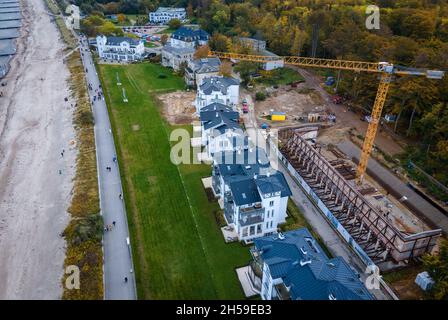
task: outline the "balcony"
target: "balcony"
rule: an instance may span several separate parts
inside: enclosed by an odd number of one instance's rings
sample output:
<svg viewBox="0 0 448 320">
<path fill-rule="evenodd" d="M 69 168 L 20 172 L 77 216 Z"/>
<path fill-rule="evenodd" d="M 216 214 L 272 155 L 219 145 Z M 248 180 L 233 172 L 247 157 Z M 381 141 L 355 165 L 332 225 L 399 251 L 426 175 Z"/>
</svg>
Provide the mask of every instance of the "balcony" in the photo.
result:
<svg viewBox="0 0 448 320">
<path fill-rule="evenodd" d="M 220 185 L 220 181 L 219 176 L 213 175 L 212 178 L 212 187 L 216 195 L 220 195 L 221 194 Z"/>
<path fill-rule="evenodd" d="M 228 224 L 232 224 L 234 223 L 233 219 L 234 213 L 234 205 L 233 201 L 225 201 L 224 204 L 224 214 Z"/>
<path fill-rule="evenodd" d="M 264 208 L 250 207 L 251 208 L 240 209 L 240 217 L 239 222 L 241 226 L 245 226 L 262 223 L 264 220 L 265 209 Z"/>
</svg>

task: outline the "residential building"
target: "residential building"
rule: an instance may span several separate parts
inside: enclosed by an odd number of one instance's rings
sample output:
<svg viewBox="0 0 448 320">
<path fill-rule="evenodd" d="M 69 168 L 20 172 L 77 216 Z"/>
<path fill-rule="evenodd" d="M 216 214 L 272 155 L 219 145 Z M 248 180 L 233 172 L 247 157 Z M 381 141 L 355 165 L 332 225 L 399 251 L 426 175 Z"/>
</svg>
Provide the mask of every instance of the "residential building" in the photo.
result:
<svg viewBox="0 0 448 320">
<path fill-rule="evenodd" d="M 256 238 L 275 233 L 279 224 L 286 222 L 288 197 L 292 194 L 282 173 L 272 168 L 264 150 L 257 147 L 234 151 L 218 153 L 214 155 L 212 182 L 213 193 L 219 198 L 219 203 L 224 212 L 226 222 L 234 231 L 240 241 L 249 242 Z"/>
<path fill-rule="evenodd" d="M 144 45 L 142 40 L 138 40 L 127 37 L 107 37 L 103 35 L 99 35 L 96 39 L 97 48 L 99 56 L 102 59 L 108 60 L 125 61 L 125 62 L 132 61 L 137 61 L 143 59 L 145 55 L 145 50 Z"/>
<path fill-rule="evenodd" d="M 173 68 L 175 71 L 179 71 L 182 65 L 186 67 L 193 58 L 196 48 L 207 43 L 209 37 L 208 33 L 200 29 L 195 30 L 187 27 L 181 27 L 171 35 L 170 42 L 162 48 L 162 65 Z"/>
<path fill-rule="evenodd" d="M 204 78 L 215 76 L 218 76 L 220 70 L 221 62 L 219 58 L 213 57 L 211 58 L 205 58 L 197 59 L 189 61 L 184 77 L 187 85 L 191 86 L 195 86 L 201 84 Z"/>
<path fill-rule="evenodd" d="M 284 66 L 284 60 L 276 54 L 271 52 L 266 49 L 266 41 L 262 40 L 244 37 L 240 37 L 239 40 L 242 45 L 247 47 L 254 51 L 257 54 L 265 56 L 270 57 L 270 61 L 262 64 L 262 68 L 267 71 L 285 67 Z"/>
<path fill-rule="evenodd" d="M 152 23 L 163 24 L 167 24 L 170 20 L 174 19 L 178 19 L 182 22 L 186 22 L 187 14 L 185 8 L 160 7 L 154 12 L 150 12 L 149 15 L 149 22 Z"/>
<path fill-rule="evenodd" d="M 250 275 L 252 279 L 258 274 L 262 274 L 260 295 L 263 300 L 370 300 L 375 299 L 360 280 L 358 274 L 340 257 L 329 259 L 307 228 L 302 228 L 277 235 L 259 238 L 254 240 L 254 247 L 250 250 L 255 262 L 250 266 L 258 271 Z"/>
<path fill-rule="evenodd" d="M 212 160 L 213 155 L 217 153 L 247 149 L 248 147 L 248 138 L 243 131 L 239 124 L 239 113 L 227 106 L 219 103 L 214 103 L 203 108 L 200 113 L 200 118 L 202 130 L 201 142 L 203 146 L 205 146 L 207 157 Z"/>
<path fill-rule="evenodd" d="M 184 64 L 185 68 L 188 64 L 188 62 L 192 60 L 195 52 L 195 48 L 185 47 L 174 47 L 170 45 L 165 45 L 162 50 L 162 55 L 161 64 L 166 67 L 172 67 L 175 71 L 179 71 Z"/>
<path fill-rule="evenodd" d="M 216 102 L 227 105 L 234 109 L 239 101 L 239 87 L 240 81 L 234 78 L 214 76 L 215 77 L 204 78 L 201 83 L 198 87 L 195 105 L 196 105 L 196 112 L 199 114 L 202 108 Z"/>
</svg>

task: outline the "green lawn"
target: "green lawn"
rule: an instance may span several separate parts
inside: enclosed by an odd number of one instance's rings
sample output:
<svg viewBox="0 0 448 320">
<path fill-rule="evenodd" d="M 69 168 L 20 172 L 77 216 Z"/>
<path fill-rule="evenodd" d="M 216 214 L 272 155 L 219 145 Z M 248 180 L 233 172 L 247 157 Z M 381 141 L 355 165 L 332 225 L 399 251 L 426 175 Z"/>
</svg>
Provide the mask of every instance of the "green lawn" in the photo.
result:
<svg viewBox="0 0 448 320">
<path fill-rule="evenodd" d="M 250 258 L 248 249 L 237 243 L 226 245 L 215 220 L 214 211 L 219 209 L 217 203 L 209 203 L 199 178 L 210 175 L 210 166 L 202 165 L 186 165 L 176 166 L 170 162 L 170 144 L 167 136 L 172 128 L 163 120 L 159 112 L 159 103 L 155 94 L 184 88 L 183 79 L 173 75 L 171 71 L 155 64 L 145 63 L 125 66 L 101 65 L 99 68 L 115 134 L 131 235 L 137 280 L 138 295 L 140 299 L 238 299 L 244 297 L 234 270 L 235 267 L 247 264 Z M 122 87 L 126 88 L 128 103 L 122 101 Z M 116 74 L 118 72 L 122 86 L 116 85 Z M 167 78 L 157 78 L 161 74 L 165 74 Z"/>
<path fill-rule="evenodd" d="M 263 76 L 256 81 L 266 85 L 284 85 L 289 84 L 293 82 L 304 82 L 304 78 L 296 71 L 292 69 L 288 68 L 280 68 L 267 72 L 263 72 Z"/>
<path fill-rule="evenodd" d="M 145 41 L 144 46 L 148 48 L 153 48 L 158 46 L 156 45 L 152 42 L 146 42 Z"/>
<path fill-rule="evenodd" d="M 157 33 L 158 34 L 170 34 L 174 32 L 175 31 L 177 30 L 172 28 L 171 28 L 167 27 L 169 28 L 166 28 Z"/>
</svg>

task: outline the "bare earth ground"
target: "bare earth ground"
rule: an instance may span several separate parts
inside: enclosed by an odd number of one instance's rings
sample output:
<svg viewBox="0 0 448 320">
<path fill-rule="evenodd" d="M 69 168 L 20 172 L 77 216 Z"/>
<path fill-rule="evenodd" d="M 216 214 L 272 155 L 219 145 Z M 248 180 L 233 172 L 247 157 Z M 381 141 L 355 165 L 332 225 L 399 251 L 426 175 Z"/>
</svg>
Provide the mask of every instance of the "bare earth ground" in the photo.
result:
<svg viewBox="0 0 448 320">
<path fill-rule="evenodd" d="M 6 79 L 8 87 L 2 87 L 5 96 L 1 98 L 0 115 L 0 299 L 59 299 L 62 293 L 61 280 L 65 255 L 65 240 L 59 236 L 69 221 L 67 210 L 70 201 L 76 154 L 74 142 L 75 134 L 72 122 L 72 101 L 65 102 L 64 98 L 70 95 L 68 82 L 69 72 L 62 59 L 64 45 L 60 39 L 56 25 L 49 20 L 43 0 L 23 0 L 24 16 L 22 32 L 23 36 L 19 41 L 17 54 L 13 61 L 11 71 Z M 64 148 L 65 152 L 63 158 L 60 154 Z"/>
<path fill-rule="evenodd" d="M 194 117 L 195 107 L 194 109 L 193 103 L 195 99 L 195 92 L 188 92 L 179 91 L 171 93 L 163 94 L 158 96 L 163 103 L 163 115 L 168 122 L 173 125 L 180 124 L 191 124 Z"/>
</svg>

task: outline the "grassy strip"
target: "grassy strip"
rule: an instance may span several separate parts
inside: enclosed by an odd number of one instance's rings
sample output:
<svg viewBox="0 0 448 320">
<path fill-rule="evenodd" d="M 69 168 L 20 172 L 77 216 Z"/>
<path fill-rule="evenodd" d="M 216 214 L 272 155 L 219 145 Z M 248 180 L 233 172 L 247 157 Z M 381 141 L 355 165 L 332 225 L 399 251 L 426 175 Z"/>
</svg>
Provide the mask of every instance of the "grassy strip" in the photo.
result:
<svg viewBox="0 0 448 320">
<path fill-rule="evenodd" d="M 93 116 L 91 110 L 80 54 L 76 51 L 69 57 L 68 64 L 71 75 L 71 88 L 77 102 L 77 106 L 74 116 L 74 122 L 77 133 L 78 152 L 76 176 L 74 182 L 73 197 L 69 209 L 72 219 L 64 232 L 67 242 L 65 265 L 76 265 L 80 268 L 81 290 L 64 290 L 63 299 L 103 299 L 103 275 L 102 235 L 103 223 L 99 211 L 99 195 L 97 173 Z"/>
<path fill-rule="evenodd" d="M 77 41 L 71 32 L 66 26 L 64 21 L 62 17 L 60 16 L 62 12 L 61 11 L 57 4 L 54 0 L 45 0 L 48 8 L 49 10 L 52 14 L 56 15 L 55 20 L 64 42 L 66 43 L 68 49 L 72 49 L 76 48 L 77 44 Z"/>
<path fill-rule="evenodd" d="M 72 265 L 78 266 L 80 271 L 80 290 L 67 290 L 65 284 L 67 275 L 64 275 L 62 280 L 64 290 L 62 299 L 103 299 L 103 272 L 102 267 L 103 263 L 102 242 L 103 223 L 100 214 L 95 145 L 93 115 L 90 108 L 90 104 L 81 57 L 79 51 L 75 51 L 67 58 L 67 65 L 71 76 L 70 80 L 71 90 L 76 102 L 76 109 L 74 113 L 74 123 L 77 134 L 77 143 L 78 149 L 77 162 L 72 201 L 68 211 L 71 215 L 71 220 L 64 233 L 67 244 L 66 257 L 64 263 L 65 267 Z M 77 40 L 67 28 L 61 17 L 56 17 L 56 23 L 67 46 L 72 49 L 76 47 Z M 45 0 L 49 9 L 55 15 L 60 14 L 59 6 L 52 0 Z"/>
<path fill-rule="evenodd" d="M 168 138 L 170 131 L 179 127 L 170 127 L 160 116 L 160 102 L 155 95 L 184 88 L 183 79 L 174 75 L 166 69 L 156 64 L 145 63 L 136 65 L 121 66 L 111 65 L 100 65 L 99 70 L 117 144 L 127 211 L 133 246 L 133 253 L 137 282 L 138 296 L 142 299 L 238 299 L 243 297 L 234 268 L 246 264 L 250 258 L 249 251 L 238 243 L 226 245 L 216 222 L 214 212 L 219 209 L 217 202 L 209 202 L 201 182 L 200 178 L 210 175 L 210 166 L 202 165 L 186 165 L 176 166 L 170 160 L 171 145 Z M 124 86 L 129 102 L 124 103 L 121 94 Z M 122 86 L 116 86 L 116 76 L 117 72 Z M 191 130 L 191 126 L 186 126 L 185 129 Z M 158 78 L 162 73 L 166 76 Z"/>
</svg>

